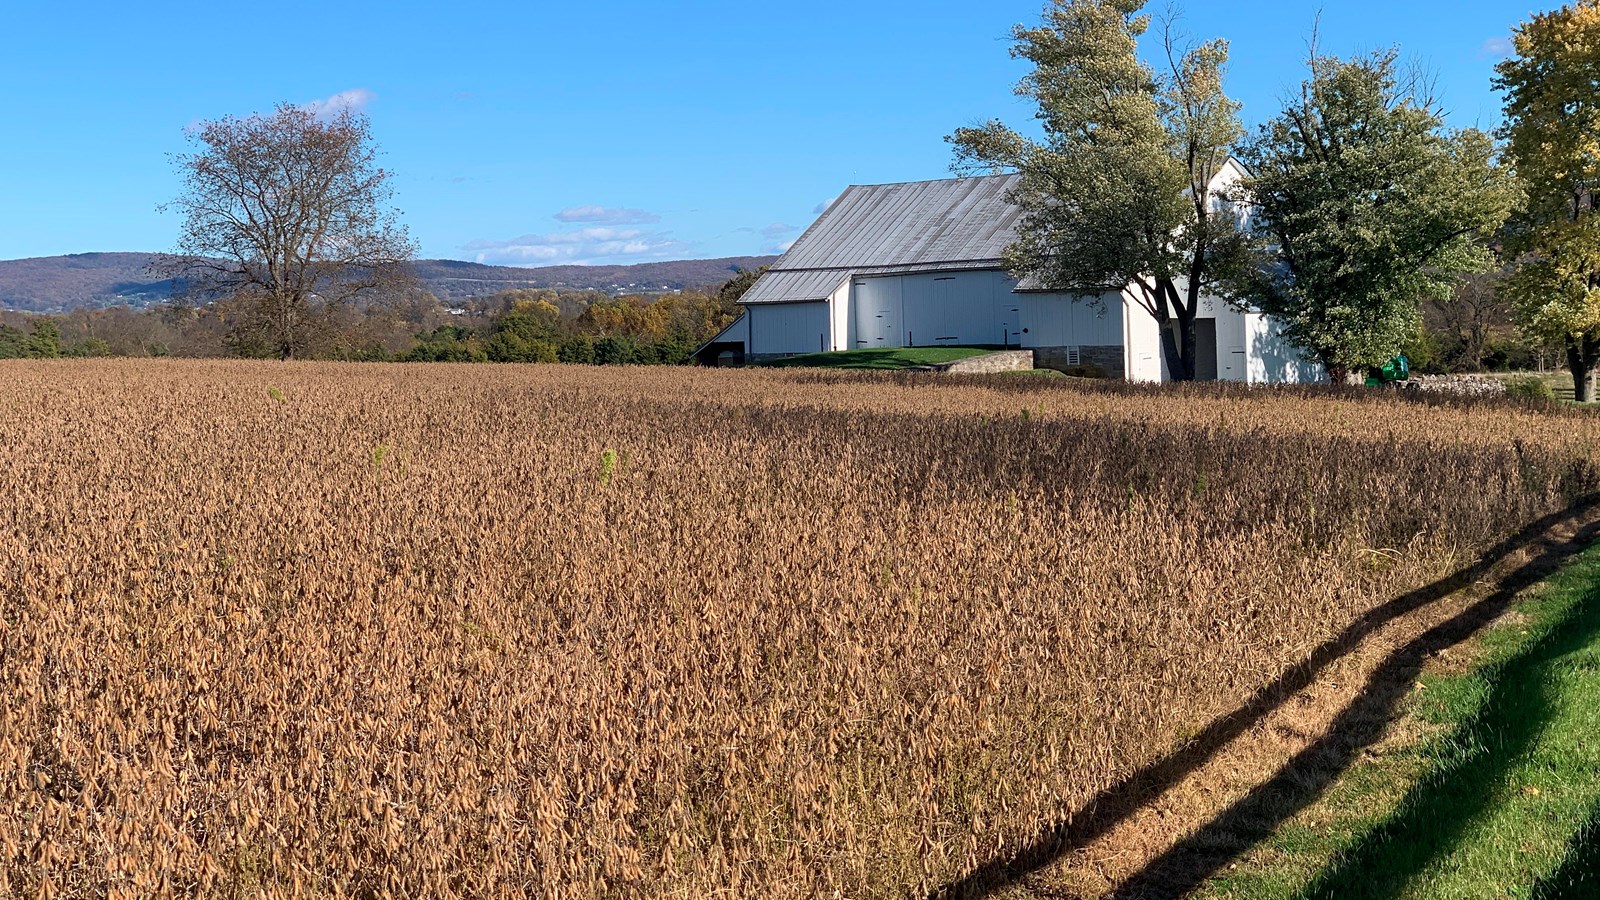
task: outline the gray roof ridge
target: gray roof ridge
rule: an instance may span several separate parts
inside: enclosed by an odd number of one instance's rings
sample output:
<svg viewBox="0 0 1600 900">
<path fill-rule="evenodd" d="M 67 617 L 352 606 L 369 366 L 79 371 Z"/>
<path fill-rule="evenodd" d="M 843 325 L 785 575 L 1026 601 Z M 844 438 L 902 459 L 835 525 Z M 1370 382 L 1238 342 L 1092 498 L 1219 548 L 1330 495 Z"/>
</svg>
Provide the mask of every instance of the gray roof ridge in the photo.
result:
<svg viewBox="0 0 1600 900">
<path fill-rule="evenodd" d="M 778 267 L 774 264 L 767 271 L 773 273 L 805 273 L 848 272 L 869 269 L 900 268 L 928 268 L 952 265 L 964 265 L 976 263 L 987 263 L 1004 264 L 1003 257 L 964 257 L 953 259 L 879 263 L 867 263 L 845 266 Z"/>
<path fill-rule="evenodd" d="M 1021 173 L 1008 172 L 1006 173 L 993 173 L 986 175 L 954 175 L 942 178 L 928 179 L 915 179 L 902 181 L 866 183 L 858 184 L 854 183 L 846 185 L 846 189 L 851 188 L 889 187 L 924 184 L 929 184 L 953 181 L 999 178 L 1011 178 Z"/>
</svg>

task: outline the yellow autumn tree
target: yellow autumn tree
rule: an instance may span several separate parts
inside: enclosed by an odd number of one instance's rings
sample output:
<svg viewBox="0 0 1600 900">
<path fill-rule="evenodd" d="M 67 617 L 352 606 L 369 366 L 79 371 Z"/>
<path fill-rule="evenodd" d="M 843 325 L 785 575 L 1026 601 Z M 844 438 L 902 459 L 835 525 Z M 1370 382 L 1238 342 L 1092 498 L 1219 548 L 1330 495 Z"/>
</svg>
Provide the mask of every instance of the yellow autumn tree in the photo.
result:
<svg viewBox="0 0 1600 900">
<path fill-rule="evenodd" d="M 1517 261 L 1504 285 L 1525 332 L 1564 345 L 1579 402 L 1594 400 L 1595 372 L 1600 363 L 1600 226 L 1595 191 L 1600 181 L 1600 30 L 1600 0 L 1579 0 L 1561 9 L 1535 15 L 1514 31 L 1515 56 L 1499 64 L 1496 85 L 1505 94 L 1507 152 L 1527 192 L 1526 208 L 1510 230 L 1506 246 Z"/>
</svg>

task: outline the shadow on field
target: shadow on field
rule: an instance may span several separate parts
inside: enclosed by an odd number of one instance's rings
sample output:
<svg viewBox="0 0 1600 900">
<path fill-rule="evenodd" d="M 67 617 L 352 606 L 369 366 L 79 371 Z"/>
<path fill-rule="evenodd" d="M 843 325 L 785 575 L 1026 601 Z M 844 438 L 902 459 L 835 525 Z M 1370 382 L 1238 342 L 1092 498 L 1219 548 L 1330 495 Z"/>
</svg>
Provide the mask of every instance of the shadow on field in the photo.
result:
<svg viewBox="0 0 1600 900">
<path fill-rule="evenodd" d="M 1191 773 L 1318 677 L 1327 666 L 1356 649 L 1365 639 L 1391 621 L 1489 579 L 1497 565 L 1519 551 L 1531 551 L 1534 557 L 1494 580 L 1494 590 L 1460 613 L 1393 651 L 1373 673 L 1361 695 L 1340 713 L 1322 737 L 1286 763 L 1274 776 L 1138 872 L 1115 893 L 1118 898 L 1177 897 L 1187 894 L 1316 798 L 1371 744 L 1380 738 L 1429 656 L 1460 643 L 1505 611 L 1521 591 L 1537 583 L 1599 536 L 1600 497 L 1592 497 L 1567 509 L 1539 519 L 1485 553 L 1478 562 L 1436 582 L 1397 597 L 1361 618 L 1254 694 L 1242 707 L 1213 721 L 1189 743 L 1106 789 L 1039 839 L 1011 856 L 990 861 L 965 878 L 931 893 L 933 900 L 980 897 L 1023 878 L 1098 838 Z"/>
<path fill-rule="evenodd" d="M 1478 713 L 1463 724 L 1451 741 L 1466 749 L 1464 755 L 1446 769 L 1414 786 L 1389 818 L 1345 852 L 1305 892 L 1308 897 L 1355 898 L 1397 896 L 1434 861 L 1449 854 L 1472 824 L 1501 800 L 1497 796 L 1508 771 L 1538 739 L 1554 712 L 1546 686 L 1549 667 L 1589 644 L 1600 629 L 1600 609 L 1592 590 L 1530 647 L 1486 670 L 1493 688 Z M 1575 871 L 1551 878 L 1551 889 L 1561 888 L 1555 896 L 1598 896 L 1594 891 L 1571 892 L 1586 855 L 1592 870 L 1595 848 L 1592 824 L 1575 838 L 1569 861 Z M 1253 820 L 1248 798 L 1236 807 L 1238 816 Z M 1228 812 L 1206 828 L 1229 828 Z M 1299 775 L 1285 768 L 1274 781 Z M 1131 881 L 1124 890 L 1137 891 L 1137 884 Z M 1271 781 L 1256 792 L 1274 789 Z M 1148 891 L 1127 896 L 1148 896 Z"/>
<path fill-rule="evenodd" d="M 1531 894 L 1532 900 L 1563 900 L 1567 898 L 1600 896 L 1600 809 L 1595 809 L 1588 821 L 1575 835 L 1569 844 L 1565 856 L 1555 872 L 1537 882 Z"/>
</svg>

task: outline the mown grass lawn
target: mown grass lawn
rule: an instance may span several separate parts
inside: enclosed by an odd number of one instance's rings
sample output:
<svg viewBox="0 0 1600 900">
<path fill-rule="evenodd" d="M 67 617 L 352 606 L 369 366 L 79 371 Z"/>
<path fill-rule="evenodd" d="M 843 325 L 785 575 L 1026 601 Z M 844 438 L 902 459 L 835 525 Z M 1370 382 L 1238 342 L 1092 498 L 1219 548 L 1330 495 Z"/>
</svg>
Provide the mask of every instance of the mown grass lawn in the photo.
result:
<svg viewBox="0 0 1600 900">
<path fill-rule="evenodd" d="M 905 369 L 944 364 L 993 352 L 985 349 L 950 347 L 922 347 L 918 348 L 884 348 L 805 354 L 768 362 L 761 364 L 772 367 L 804 367 L 882 370 Z"/>
<path fill-rule="evenodd" d="M 1322 800 L 1305 811 L 1230 873 L 1213 881 L 1201 896 L 1236 898 L 1538 898 L 1600 898 L 1600 549 L 1586 551 L 1538 589 L 1503 623 L 1482 636 L 1480 661 L 1464 674 L 1425 678 L 1411 703 L 1411 725 L 1426 735 L 1413 744 L 1356 765 Z"/>
<path fill-rule="evenodd" d="M 1530 378 L 1537 378 L 1549 386 L 1556 399 L 1566 401 L 1573 401 L 1575 396 L 1572 377 L 1567 371 L 1538 372 L 1524 371 L 1503 373 L 1488 373 L 1489 377 L 1508 382 Z"/>
</svg>

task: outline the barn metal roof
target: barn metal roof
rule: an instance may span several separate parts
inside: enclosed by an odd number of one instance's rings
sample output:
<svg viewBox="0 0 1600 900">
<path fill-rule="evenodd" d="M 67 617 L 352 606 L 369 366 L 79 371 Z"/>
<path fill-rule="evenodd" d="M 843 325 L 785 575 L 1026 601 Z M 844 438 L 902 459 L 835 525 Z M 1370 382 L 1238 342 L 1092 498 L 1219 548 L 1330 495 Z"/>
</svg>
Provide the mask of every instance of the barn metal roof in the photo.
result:
<svg viewBox="0 0 1600 900">
<path fill-rule="evenodd" d="M 848 278 L 857 275 L 998 267 L 1006 247 L 1013 241 L 1022 212 L 1006 198 L 1020 176 L 1016 174 L 849 187 L 742 298 L 743 304 L 797 302 L 825 299 Z"/>
</svg>

